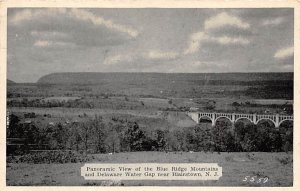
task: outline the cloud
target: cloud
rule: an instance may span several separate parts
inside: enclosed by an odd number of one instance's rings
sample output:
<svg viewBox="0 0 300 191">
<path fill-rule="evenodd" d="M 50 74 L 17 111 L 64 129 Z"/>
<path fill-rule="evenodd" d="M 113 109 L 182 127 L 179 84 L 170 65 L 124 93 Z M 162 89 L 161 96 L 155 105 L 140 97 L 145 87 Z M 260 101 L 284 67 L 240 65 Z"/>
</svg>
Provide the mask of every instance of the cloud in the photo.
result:
<svg viewBox="0 0 300 191">
<path fill-rule="evenodd" d="M 179 58 L 180 54 L 174 51 L 163 51 L 156 50 L 152 50 L 148 51 L 141 51 L 137 53 L 123 53 L 110 56 L 104 59 L 104 65 L 113 65 L 121 63 L 135 62 L 139 61 L 137 60 L 143 61 L 144 65 L 146 65 L 148 61 L 163 60 L 173 60 L 177 58 Z"/>
<path fill-rule="evenodd" d="M 119 54 L 117 55 L 116 55 L 108 57 L 105 59 L 103 64 L 106 65 L 112 65 L 117 64 L 121 62 L 129 62 L 134 60 L 133 56 L 131 55 Z"/>
<path fill-rule="evenodd" d="M 124 25 L 116 23 L 115 22 L 111 20 L 107 20 L 99 16 L 98 16 L 91 12 L 83 9 L 75 9 L 55 8 L 52 8 L 44 10 L 38 9 L 27 9 L 17 12 L 9 21 L 10 23 L 14 25 L 18 25 L 27 21 L 37 20 L 39 19 L 43 19 L 43 17 L 48 17 L 60 19 L 60 16 L 66 16 L 70 19 L 75 19 L 80 21 L 89 22 L 93 24 L 95 26 L 103 26 L 107 28 L 108 29 L 126 34 L 131 37 L 134 38 L 138 36 L 139 35 L 139 31 L 129 26 Z"/>
<path fill-rule="evenodd" d="M 59 15 L 67 13 L 65 8 L 50 8 L 48 9 L 42 9 L 44 10 L 38 9 L 27 9 L 20 11 L 19 11 L 9 20 L 11 24 L 16 25 L 21 24 L 21 23 L 35 19 L 38 19 L 42 17 L 55 17 Z"/>
<path fill-rule="evenodd" d="M 207 30 L 215 29 L 225 27 L 223 26 L 228 26 L 235 27 L 241 29 L 246 29 L 250 28 L 250 24 L 241 20 L 239 17 L 229 14 L 225 12 L 222 12 L 217 15 L 206 20 L 204 24 L 204 29 Z"/>
<path fill-rule="evenodd" d="M 38 40 L 34 42 L 33 46 L 41 48 L 47 48 L 51 47 L 55 48 L 62 47 L 72 47 L 77 46 L 73 43 L 68 42 L 56 41 L 40 40 Z"/>
<path fill-rule="evenodd" d="M 196 32 L 198 33 L 193 33 L 190 38 L 189 42 L 189 46 L 184 52 L 184 54 L 190 54 L 194 53 L 198 51 L 200 47 L 202 42 L 209 40 L 210 40 L 210 36 L 208 35 L 204 32 Z"/>
<path fill-rule="evenodd" d="M 33 38 L 46 39 L 63 39 L 68 38 L 68 34 L 64 33 L 65 32 L 53 31 L 40 31 L 34 30 L 30 32 L 31 36 L 35 37 Z"/>
<path fill-rule="evenodd" d="M 71 11 L 71 15 L 76 17 L 79 20 L 86 21 L 90 21 L 95 25 L 102 25 L 110 29 L 125 33 L 132 37 L 137 37 L 139 33 L 138 31 L 130 27 L 123 25 L 114 23 L 113 21 L 109 20 L 105 20 L 104 18 L 97 16 L 90 12 L 85 10 L 79 9 L 72 9 Z"/>
<path fill-rule="evenodd" d="M 197 68 L 205 69 L 209 68 L 210 65 L 214 65 L 213 64 L 212 62 L 206 62 L 198 61 L 194 61 L 196 62 L 192 62 L 190 65 L 190 67 Z"/>
<path fill-rule="evenodd" d="M 267 19 L 262 20 L 261 25 L 266 26 L 273 26 L 281 24 L 284 20 L 284 18 L 282 17 L 275 17 L 277 18 Z"/>
<path fill-rule="evenodd" d="M 189 41 L 189 46 L 184 52 L 184 54 L 191 54 L 197 52 L 204 43 L 215 43 L 223 45 L 229 45 L 233 44 L 242 45 L 246 45 L 250 43 L 250 40 L 240 37 L 231 37 L 223 35 L 224 36 L 217 37 L 211 36 L 204 32 L 199 32 L 192 34 Z"/>
<path fill-rule="evenodd" d="M 150 50 L 147 56 L 147 57 L 151 59 L 162 59 L 169 60 L 178 58 L 179 54 L 178 53 L 173 51 L 165 52 L 154 50 Z"/>
<path fill-rule="evenodd" d="M 51 42 L 43 40 L 39 40 L 35 42 L 34 45 L 34 46 L 39 47 L 45 47 L 50 46 Z"/>
<path fill-rule="evenodd" d="M 35 40 L 33 44 L 34 47 L 43 48 L 51 48 L 49 47 L 56 48 L 62 47 L 65 48 L 71 48 L 76 47 L 76 44 L 72 42 L 68 41 L 70 36 L 67 34 L 62 32 L 54 31 L 38 31 L 34 30 L 30 32 L 31 35 Z"/>
<path fill-rule="evenodd" d="M 223 45 L 237 44 L 240 45 L 246 45 L 250 43 L 250 40 L 247 39 L 242 37 L 231 37 L 224 35 L 220 36 L 216 36 L 212 35 L 210 30 L 213 29 L 221 28 L 226 26 L 228 27 L 232 27 L 242 29 L 248 29 L 250 28 L 250 24 L 243 22 L 240 18 L 225 12 L 221 12 L 223 13 L 220 13 L 215 16 L 208 18 L 204 23 L 204 30 L 193 33 L 189 38 L 188 47 L 184 52 L 185 55 L 189 54 L 196 53 L 204 43 L 217 43 Z"/>
<path fill-rule="evenodd" d="M 42 75 L 52 72 L 83 71 L 108 72 L 135 71 L 152 72 L 218 72 L 277 71 L 293 71 L 293 56 L 285 59 L 274 58 L 277 50 L 288 45 L 292 46 L 294 31 L 294 9 L 289 9 L 283 12 L 283 9 L 168 9 L 161 10 L 155 9 L 140 10 L 136 9 L 78 9 L 79 11 L 69 9 L 25 8 L 9 8 L 7 12 L 8 20 L 7 32 L 8 74 L 15 81 L 34 81 Z M 238 18 L 240 22 L 224 21 L 222 24 L 216 24 L 216 17 L 221 13 Z M 70 49 L 68 43 L 74 43 L 76 47 Z M 125 29 L 134 29 L 133 33 Z M 283 17 L 283 21 L 276 18 Z"/>
<path fill-rule="evenodd" d="M 285 59 L 293 56 L 294 54 L 294 47 L 285 47 L 287 48 L 283 48 L 276 51 L 274 55 L 274 58 L 279 59 Z"/>
<path fill-rule="evenodd" d="M 210 37 L 211 41 L 217 42 L 217 43 L 225 45 L 230 44 L 235 44 L 246 45 L 250 43 L 251 42 L 247 39 L 240 37 L 234 38 L 236 37 L 231 38 L 233 37 L 224 36 L 220 36 L 222 37 Z"/>
</svg>

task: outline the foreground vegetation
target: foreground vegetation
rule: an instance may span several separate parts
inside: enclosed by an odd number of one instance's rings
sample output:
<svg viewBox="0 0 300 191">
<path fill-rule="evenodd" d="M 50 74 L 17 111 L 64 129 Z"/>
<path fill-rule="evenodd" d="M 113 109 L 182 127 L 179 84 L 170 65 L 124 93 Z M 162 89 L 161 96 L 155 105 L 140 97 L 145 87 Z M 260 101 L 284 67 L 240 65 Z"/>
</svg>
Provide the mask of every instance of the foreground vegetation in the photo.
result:
<svg viewBox="0 0 300 191">
<path fill-rule="evenodd" d="M 191 127 L 187 127 L 180 129 L 164 129 L 160 128 L 143 130 L 136 121 L 116 117 L 112 117 L 108 121 L 97 115 L 93 117 L 86 116 L 84 121 L 51 124 L 41 125 L 37 126 L 34 122 L 26 123 L 20 123 L 20 118 L 12 113 L 9 117 L 9 124 L 7 131 L 8 145 L 8 154 L 17 155 L 27 154 L 32 150 L 70 150 L 87 153 L 110 153 L 121 152 L 144 151 L 164 151 L 168 152 L 175 151 L 192 151 L 197 152 L 202 151 L 209 152 L 273 152 L 292 151 L 293 139 L 293 133 L 292 124 L 284 123 L 279 130 L 274 128 L 274 126 L 266 121 L 256 125 L 244 122 L 236 122 L 234 128 L 229 121 L 223 120 L 218 120 L 215 127 L 212 128 L 209 123 L 203 126 L 202 124 Z M 25 114 L 26 117 L 34 117 L 33 114 Z M 18 144 L 12 143 L 17 140 Z"/>
</svg>

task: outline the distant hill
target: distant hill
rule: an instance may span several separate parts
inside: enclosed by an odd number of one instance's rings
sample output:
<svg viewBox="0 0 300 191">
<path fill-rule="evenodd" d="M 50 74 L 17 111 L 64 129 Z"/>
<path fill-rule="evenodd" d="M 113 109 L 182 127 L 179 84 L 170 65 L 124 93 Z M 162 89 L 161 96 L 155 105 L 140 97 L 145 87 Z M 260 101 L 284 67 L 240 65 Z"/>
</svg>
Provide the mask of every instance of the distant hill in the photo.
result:
<svg viewBox="0 0 300 191">
<path fill-rule="evenodd" d="M 15 84 L 17 83 L 11 80 L 7 79 L 7 84 Z"/>
<path fill-rule="evenodd" d="M 40 78 L 37 82 L 39 84 L 99 84 L 116 83 L 136 85 L 147 84 L 169 84 L 176 83 L 185 84 L 212 85 L 259 85 L 263 81 L 268 84 L 269 83 L 276 83 L 285 81 L 288 83 L 293 83 L 293 73 L 101 73 L 84 72 L 80 73 L 55 73 L 44 76 Z"/>
</svg>

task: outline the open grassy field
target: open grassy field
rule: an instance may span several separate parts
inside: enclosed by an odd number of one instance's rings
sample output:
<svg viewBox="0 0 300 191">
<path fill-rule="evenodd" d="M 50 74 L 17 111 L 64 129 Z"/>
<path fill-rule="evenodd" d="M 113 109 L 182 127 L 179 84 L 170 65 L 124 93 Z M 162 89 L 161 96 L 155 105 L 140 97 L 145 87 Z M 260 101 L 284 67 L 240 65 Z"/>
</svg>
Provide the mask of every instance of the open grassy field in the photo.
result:
<svg viewBox="0 0 300 191">
<path fill-rule="evenodd" d="M 171 152 L 167 153 L 163 152 L 129 152 L 127 153 L 117 153 L 112 155 L 104 154 L 100 154 L 92 155 L 93 159 L 88 163 L 216 163 L 223 168 L 223 176 L 217 181 L 145 181 L 101 181 L 86 181 L 80 175 L 80 169 L 85 163 L 47 164 L 7 163 L 7 185 L 50 185 L 54 186 L 63 185 L 81 186 L 88 185 L 113 185 L 118 186 L 122 185 L 127 186 L 292 186 L 293 182 L 293 177 L 292 154 L 282 153 L 219 153 L 211 153 L 197 152 L 193 153 L 183 152 Z M 269 177 L 267 183 L 256 183 L 242 181 L 246 176 L 255 176 L 259 178 Z"/>
<path fill-rule="evenodd" d="M 24 113 L 34 112 L 38 116 L 32 120 L 37 124 L 41 126 L 42 124 L 46 125 L 50 123 L 50 122 L 63 124 L 67 121 L 71 122 L 78 121 L 85 121 L 89 117 L 93 117 L 96 115 L 101 115 L 106 121 L 110 121 L 112 117 L 116 117 L 120 119 L 135 121 L 143 128 L 152 130 L 159 129 L 178 129 L 188 127 L 192 127 L 196 125 L 195 121 L 194 121 L 183 112 L 179 112 L 165 111 L 164 112 L 150 109 L 148 110 L 123 110 L 101 109 L 95 109 L 73 108 L 10 108 L 7 110 L 11 113 L 17 114 L 23 116 Z M 52 117 L 44 117 L 44 115 L 49 115 Z"/>
</svg>

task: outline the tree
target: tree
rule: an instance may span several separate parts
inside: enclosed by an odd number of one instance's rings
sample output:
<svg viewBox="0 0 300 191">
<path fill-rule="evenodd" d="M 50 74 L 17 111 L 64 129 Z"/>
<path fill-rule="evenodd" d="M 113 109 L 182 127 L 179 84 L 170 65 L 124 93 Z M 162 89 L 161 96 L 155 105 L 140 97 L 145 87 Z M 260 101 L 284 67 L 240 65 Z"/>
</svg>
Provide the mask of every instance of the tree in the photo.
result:
<svg viewBox="0 0 300 191">
<path fill-rule="evenodd" d="M 113 128 L 114 127 L 109 125 L 110 129 L 107 134 L 106 138 L 104 142 L 105 142 L 106 150 L 108 152 L 113 152 L 111 153 L 119 152 L 120 150 L 120 139 L 117 132 L 114 128 Z"/>
<path fill-rule="evenodd" d="M 257 144 L 258 146 L 257 139 L 257 126 L 253 124 L 247 124 L 241 131 L 237 133 L 237 139 L 241 142 L 239 142 L 242 149 L 242 151 L 250 152 L 253 151 L 258 151 Z"/>
<path fill-rule="evenodd" d="M 284 121 L 280 126 L 279 130 L 281 139 L 282 139 L 282 150 L 286 152 L 291 151 L 293 151 L 293 123 L 288 121 Z"/>
<path fill-rule="evenodd" d="M 231 128 L 232 126 L 231 122 L 223 121 L 220 120 L 219 122 L 218 120 L 215 126 L 212 130 L 212 138 L 215 146 L 215 150 L 221 152 L 223 152 L 228 151 L 226 152 L 234 151 L 235 145 L 234 136 Z"/>
<path fill-rule="evenodd" d="M 19 137 L 20 135 L 20 123 L 19 125 L 20 120 L 19 117 L 13 114 L 10 114 L 9 117 L 8 121 L 9 123 L 7 131 L 7 137 Z"/>
<path fill-rule="evenodd" d="M 175 132 L 174 130 L 174 135 L 178 144 L 178 146 L 177 150 L 180 151 L 186 151 L 188 150 L 187 145 L 186 135 L 185 131 L 181 130 L 176 130 Z"/>
<path fill-rule="evenodd" d="M 278 138 L 279 135 L 272 122 L 264 121 L 266 122 L 259 123 L 257 126 L 257 133 L 256 137 L 257 143 L 257 149 L 258 151 L 267 152 L 276 151 L 277 149 L 276 147 L 282 148 L 279 140 L 278 141 L 279 136 Z"/>
<path fill-rule="evenodd" d="M 94 119 L 90 121 L 92 129 L 95 133 L 96 137 L 96 152 L 99 153 L 105 152 L 104 139 L 105 123 L 103 121 L 102 117 L 96 115 Z"/>
<path fill-rule="evenodd" d="M 235 151 L 239 152 L 244 151 L 242 145 L 241 145 L 244 139 L 245 135 L 247 131 L 246 126 L 245 128 L 245 123 L 244 123 L 241 121 L 237 121 L 234 125 L 235 142 Z"/>
<path fill-rule="evenodd" d="M 235 111 L 238 111 L 241 104 L 240 104 L 237 102 L 233 102 L 232 105 L 233 106 Z"/>
<path fill-rule="evenodd" d="M 88 151 L 88 146 L 92 133 L 91 135 L 92 131 L 92 126 L 89 125 L 89 124 L 82 122 L 80 124 L 80 132 L 81 140 L 82 140 L 84 144 L 85 151 L 86 155 Z"/>
<path fill-rule="evenodd" d="M 158 150 L 161 151 L 165 150 L 166 148 L 166 143 L 167 145 L 165 134 L 167 133 L 162 130 L 158 129 L 155 132 L 156 136 L 155 140 L 157 147 Z"/>
<path fill-rule="evenodd" d="M 195 151 L 205 151 L 214 150 L 213 148 L 214 144 L 212 138 L 212 136 L 211 129 L 206 127 L 207 128 L 202 127 L 199 125 L 198 124 L 195 128 L 195 145 L 196 143 Z"/>
<path fill-rule="evenodd" d="M 134 123 L 128 123 L 129 126 L 128 129 L 125 134 L 126 139 L 129 145 L 130 151 L 142 151 L 143 149 L 143 140 L 144 142 L 146 137 L 144 133 L 144 132 L 140 130 L 138 125 L 135 121 Z"/>
<path fill-rule="evenodd" d="M 213 100 L 209 100 L 206 104 L 205 109 L 210 110 L 211 110 L 215 109 L 216 105 L 216 102 Z"/>
<path fill-rule="evenodd" d="M 59 123 L 54 127 L 52 135 L 52 140 L 56 140 L 57 144 L 57 149 L 66 149 L 67 143 L 69 136 L 69 134 L 68 129 L 63 127 L 61 123 Z"/>
</svg>

